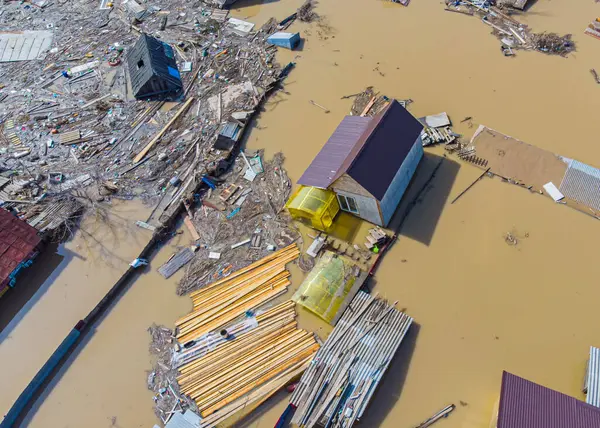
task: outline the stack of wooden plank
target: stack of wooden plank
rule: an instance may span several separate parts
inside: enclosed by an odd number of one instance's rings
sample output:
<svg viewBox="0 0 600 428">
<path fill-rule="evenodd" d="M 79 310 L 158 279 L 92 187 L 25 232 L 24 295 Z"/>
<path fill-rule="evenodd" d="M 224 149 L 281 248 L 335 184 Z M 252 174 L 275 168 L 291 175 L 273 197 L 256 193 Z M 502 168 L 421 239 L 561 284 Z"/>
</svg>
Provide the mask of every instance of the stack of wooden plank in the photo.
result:
<svg viewBox="0 0 600 428">
<path fill-rule="evenodd" d="M 315 426 L 340 427 L 349 428 L 361 417 L 413 320 L 384 301 L 363 292 L 359 292 L 315 357 L 314 363 L 310 365 L 302 377 L 289 403 L 297 408 L 292 421 L 295 425 L 309 428 Z"/>
<path fill-rule="evenodd" d="M 290 283 L 289 279 L 290 273 L 286 269 L 285 265 L 298 257 L 299 251 L 296 245 L 292 244 L 230 275 L 195 292 L 190 295 L 193 301 L 193 312 L 175 322 L 178 329 L 177 339 L 182 344 L 199 338 L 210 332 L 214 331 L 250 311 L 285 293 Z"/>
<path fill-rule="evenodd" d="M 308 366 L 319 346 L 313 334 L 297 328 L 295 307 L 293 301 L 287 301 L 261 314 L 256 316 L 257 326 L 249 331 L 222 342 L 214 350 L 180 367 L 180 374 L 177 379 L 180 387 L 180 391 L 195 400 L 202 417 L 202 427 L 214 426 L 242 410 L 249 411 L 256 407 L 289 382 L 300 375 Z"/>
</svg>

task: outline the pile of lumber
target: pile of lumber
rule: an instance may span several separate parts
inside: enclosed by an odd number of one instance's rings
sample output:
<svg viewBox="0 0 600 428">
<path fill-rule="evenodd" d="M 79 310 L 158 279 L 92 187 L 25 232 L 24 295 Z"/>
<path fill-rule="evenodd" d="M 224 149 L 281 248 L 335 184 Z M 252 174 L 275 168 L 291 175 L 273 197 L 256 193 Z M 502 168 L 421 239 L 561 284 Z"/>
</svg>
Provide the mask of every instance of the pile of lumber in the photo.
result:
<svg viewBox="0 0 600 428">
<path fill-rule="evenodd" d="M 193 309 L 191 313 L 175 322 L 178 329 L 177 339 L 181 343 L 185 343 L 199 339 L 208 333 L 216 330 L 248 312 L 253 310 L 285 293 L 290 283 L 289 279 L 290 273 L 286 269 L 285 265 L 299 257 L 299 249 L 293 244 L 237 271 L 225 278 L 206 286 L 190 295 L 193 301 Z"/>
<path fill-rule="evenodd" d="M 360 291 L 353 300 L 324 344 L 315 356 L 314 361 L 303 375 L 290 400 L 290 404 L 297 408 L 291 423 L 307 428 L 317 425 L 331 427 L 351 427 L 362 415 L 411 324 L 413 319 L 386 302 Z"/>
<path fill-rule="evenodd" d="M 181 391 L 195 401 L 202 417 L 202 427 L 215 426 L 241 410 L 251 411 L 288 383 L 299 376 L 308 366 L 319 347 L 313 334 L 297 328 L 295 307 L 293 301 L 286 301 L 256 316 L 257 326 L 228 340 L 222 342 L 214 349 L 180 367 L 177 380 Z"/>
</svg>

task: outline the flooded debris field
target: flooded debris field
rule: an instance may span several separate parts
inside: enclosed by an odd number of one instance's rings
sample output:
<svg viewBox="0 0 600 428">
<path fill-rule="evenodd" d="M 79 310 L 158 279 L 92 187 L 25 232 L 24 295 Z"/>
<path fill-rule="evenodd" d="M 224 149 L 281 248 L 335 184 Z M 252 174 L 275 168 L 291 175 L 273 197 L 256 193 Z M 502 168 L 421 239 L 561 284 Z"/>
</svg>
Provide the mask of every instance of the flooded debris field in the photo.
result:
<svg viewBox="0 0 600 428">
<path fill-rule="evenodd" d="M 37 1 L 2 5 L 0 40 L 0 63 L 0 198 L 9 215 L 30 226 L 47 245 L 0 300 L 17 304 L 20 284 L 31 298 L 7 309 L 0 345 L 6 387 L 0 403 L 5 414 L 78 320 L 83 319 L 132 263 L 139 277 L 122 291 L 62 366 L 25 417 L 24 426 L 165 426 L 187 423 L 196 426 L 274 426 L 279 419 L 307 425 L 370 426 L 511 427 L 520 410 L 500 398 L 518 395 L 521 384 L 553 396 L 596 403 L 595 347 L 600 339 L 590 317 L 600 293 L 594 285 L 599 273 L 594 250 L 598 238 L 598 148 L 593 144 L 597 58 L 598 44 L 593 35 L 599 5 L 592 1 L 575 5 L 548 1 L 432 1 L 349 3 L 344 9 L 332 2 L 236 2 L 231 4 L 148 1 L 66 3 Z M 316 165 L 330 169 L 326 184 L 313 187 L 302 178 L 340 131 L 349 132 L 341 161 Z M 135 262 L 142 249 L 159 235 L 157 255 Z M 398 141 L 407 150 L 387 152 L 386 139 Z M 378 340 L 396 331 L 393 347 Z"/>
</svg>

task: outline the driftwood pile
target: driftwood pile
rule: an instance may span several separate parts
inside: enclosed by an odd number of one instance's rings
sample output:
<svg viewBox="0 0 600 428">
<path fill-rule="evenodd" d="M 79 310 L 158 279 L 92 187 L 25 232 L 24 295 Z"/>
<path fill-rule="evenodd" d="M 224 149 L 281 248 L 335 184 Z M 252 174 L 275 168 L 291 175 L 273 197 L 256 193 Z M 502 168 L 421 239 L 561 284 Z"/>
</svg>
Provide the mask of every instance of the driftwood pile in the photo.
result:
<svg viewBox="0 0 600 428">
<path fill-rule="evenodd" d="M 319 346 L 313 334 L 297 328 L 295 307 L 293 301 L 287 301 L 255 317 L 257 326 L 249 331 L 221 343 L 211 352 L 180 367 L 180 374 L 177 379 L 182 393 L 195 400 L 202 419 L 202 427 L 212 427 L 242 410 L 249 411 L 255 408 L 277 391 L 302 373 L 308 366 Z"/>
<path fill-rule="evenodd" d="M 293 244 L 231 274 L 227 277 L 190 294 L 193 301 L 193 312 L 175 322 L 178 329 L 177 339 L 181 343 L 186 343 L 200 338 L 210 332 L 218 329 L 230 322 L 285 293 L 290 282 L 288 278 L 290 274 L 284 265 L 298 258 L 299 252 L 297 246 Z"/>
<path fill-rule="evenodd" d="M 291 423 L 307 428 L 316 426 L 337 427 L 350 427 L 361 417 L 392 359 L 405 336 L 413 320 L 410 316 L 406 315 L 384 301 L 360 291 L 353 300 L 332 332 L 315 356 L 314 361 L 305 372 L 291 397 L 290 404 L 297 409 Z"/>
<path fill-rule="evenodd" d="M 502 9 L 494 5 L 494 2 L 479 0 L 446 0 L 446 10 L 479 17 L 485 25 L 492 27 L 492 32 L 501 42 L 501 49 L 505 56 L 515 56 L 514 50 L 535 50 L 549 54 L 565 56 L 571 52 L 575 51 L 575 44 L 569 34 L 563 36 L 553 33 L 535 33 L 526 25 L 521 23 L 512 17 L 510 8 Z M 524 2 L 512 2 L 518 4 L 524 6 Z"/>
</svg>

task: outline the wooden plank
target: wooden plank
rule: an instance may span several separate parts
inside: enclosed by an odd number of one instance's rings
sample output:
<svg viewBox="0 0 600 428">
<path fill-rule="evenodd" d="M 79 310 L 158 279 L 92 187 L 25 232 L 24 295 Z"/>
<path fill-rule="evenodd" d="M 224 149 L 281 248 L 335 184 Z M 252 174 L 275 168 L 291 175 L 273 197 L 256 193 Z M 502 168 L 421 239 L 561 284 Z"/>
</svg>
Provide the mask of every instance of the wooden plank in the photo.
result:
<svg viewBox="0 0 600 428">
<path fill-rule="evenodd" d="M 369 102 L 361 114 L 362 117 L 366 116 L 376 101 L 377 100 L 377 96 L 374 96 Z"/>
<path fill-rule="evenodd" d="M 133 160 L 134 163 L 141 161 L 152 148 L 161 138 L 166 132 L 188 108 L 194 100 L 194 97 L 190 97 L 184 104 L 180 109 L 174 116 L 155 136 L 142 150 Z"/>
<path fill-rule="evenodd" d="M 184 223 L 188 229 L 194 241 L 196 241 L 200 240 L 200 237 L 191 219 L 188 215 L 185 215 L 184 219 Z"/>
<path fill-rule="evenodd" d="M 239 294 L 237 298 L 231 299 L 221 305 L 215 310 L 211 308 L 210 310 L 200 314 L 199 316 L 179 328 L 179 335 L 183 335 L 204 325 L 205 325 L 230 311 L 236 307 L 243 304 L 252 299 L 260 295 L 265 291 L 273 289 L 289 282 L 286 278 L 277 278 L 264 283 L 248 292 Z"/>
<path fill-rule="evenodd" d="M 61 144 L 66 144 L 72 141 L 79 140 L 81 137 L 80 130 L 75 130 L 71 131 L 59 134 L 59 139 Z"/>
<path fill-rule="evenodd" d="M 191 249 L 186 247 L 182 250 L 170 260 L 161 266 L 157 271 L 166 278 L 170 277 L 182 267 L 194 258 L 194 254 Z"/>
<path fill-rule="evenodd" d="M 283 255 L 291 251 L 299 251 L 297 245 L 294 243 L 269 255 L 245 267 L 246 268 L 239 269 L 227 277 L 208 285 L 201 289 L 194 292 L 190 293 L 190 297 L 193 298 L 198 295 L 203 294 L 207 290 L 213 287 L 215 287 L 251 271 L 257 267 L 264 265 L 266 263 L 278 258 Z"/>
<path fill-rule="evenodd" d="M 288 280 L 284 280 L 279 284 L 266 291 L 261 292 L 260 294 L 253 298 L 237 304 L 221 316 L 213 320 L 209 323 L 204 324 L 184 335 L 178 335 L 177 338 L 181 343 L 185 343 L 189 341 L 200 337 L 219 328 L 239 316 L 243 315 L 246 311 L 251 310 L 284 293 L 291 282 Z"/>
</svg>

